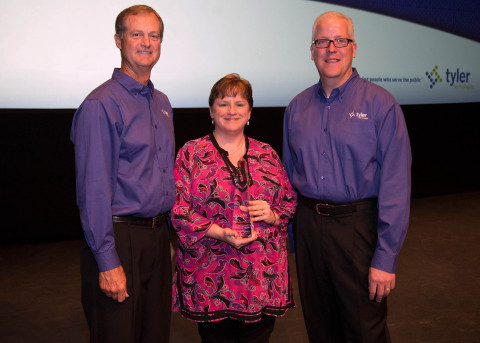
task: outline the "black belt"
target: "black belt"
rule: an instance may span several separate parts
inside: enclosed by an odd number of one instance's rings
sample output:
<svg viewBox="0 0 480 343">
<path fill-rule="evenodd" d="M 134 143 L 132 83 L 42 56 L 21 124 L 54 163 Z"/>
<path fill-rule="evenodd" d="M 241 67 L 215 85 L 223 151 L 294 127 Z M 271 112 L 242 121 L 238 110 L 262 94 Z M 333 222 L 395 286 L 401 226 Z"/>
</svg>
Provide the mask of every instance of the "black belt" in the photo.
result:
<svg viewBox="0 0 480 343">
<path fill-rule="evenodd" d="M 367 210 L 377 207 L 377 198 L 370 198 L 357 201 L 353 202 L 327 202 L 314 199 L 308 198 L 298 193 L 298 198 L 301 203 L 310 208 L 314 210 L 317 214 L 327 216 L 334 215 L 338 215 L 345 214 Z"/>
<path fill-rule="evenodd" d="M 148 218 L 144 218 L 133 216 L 112 216 L 112 221 L 115 223 L 126 223 L 139 226 L 143 226 L 151 228 L 157 228 L 159 227 L 165 222 L 166 218 L 165 214 L 161 214 L 154 217 Z"/>
</svg>

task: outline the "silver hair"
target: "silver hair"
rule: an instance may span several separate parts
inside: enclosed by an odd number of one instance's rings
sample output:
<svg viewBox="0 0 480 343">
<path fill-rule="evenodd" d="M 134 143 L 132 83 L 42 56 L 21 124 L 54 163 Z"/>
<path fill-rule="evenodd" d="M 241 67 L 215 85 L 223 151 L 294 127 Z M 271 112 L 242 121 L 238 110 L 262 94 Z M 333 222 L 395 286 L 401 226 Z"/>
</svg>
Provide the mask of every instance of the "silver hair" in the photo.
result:
<svg viewBox="0 0 480 343">
<path fill-rule="evenodd" d="M 346 20 L 348 25 L 347 30 L 349 37 L 345 37 L 350 39 L 355 40 L 354 31 L 354 27 L 352 18 L 342 13 L 334 11 L 329 11 L 322 14 L 319 17 L 318 16 L 314 22 L 312 29 L 312 41 L 316 39 L 316 31 L 318 23 L 319 23 L 324 20 L 331 18 L 340 18 Z"/>
</svg>

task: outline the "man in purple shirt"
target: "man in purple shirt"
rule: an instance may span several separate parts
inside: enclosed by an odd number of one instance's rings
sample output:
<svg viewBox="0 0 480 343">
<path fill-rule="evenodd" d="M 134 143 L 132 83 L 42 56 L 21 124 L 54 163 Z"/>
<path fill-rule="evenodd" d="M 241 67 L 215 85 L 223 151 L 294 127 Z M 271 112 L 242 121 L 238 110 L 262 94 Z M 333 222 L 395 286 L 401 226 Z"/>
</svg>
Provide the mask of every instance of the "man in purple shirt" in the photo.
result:
<svg viewBox="0 0 480 343">
<path fill-rule="evenodd" d="M 173 171 L 175 148 L 171 105 L 164 94 L 155 89 L 150 79 L 151 70 L 159 59 L 164 28 L 162 20 L 156 11 L 147 6 L 133 6 L 124 10 L 118 15 L 115 25 L 115 42 L 121 53 L 121 69 L 115 69 L 111 78 L 88 95 L 75 114 L 70 137 L 75 146 L 77 201 L 86 243 L 82 251 L 81 265 L 82 285 L 82 303 L 90 331 L 90 342 L 169 342 L 171 298 L 171 272 L 169 232 L 165 213 L 172 208 L 175 198 Z"/>
<path fill-rule="evenodd" d="M 338 12 L 326 12 L 315 20 L 312 31 L 311 56 L 320 75 L 320 81 L 295 97 L 286 109 L 284 120 L 283 162 L 292 184 L 297 189 L 299 202 L 294 222 L 297 266 L 301 299 L 307 331 L 311 342 L 390 342 L 386 321 L 387 306 L 386 297 L 394 289 L 398 255 L 405 238 L 409 221 L 411 152 L 407 130 L 400 106 L 386 90 L 361 78 L 352 64 L 357 49 L 352 19 Z"/>
</svg>

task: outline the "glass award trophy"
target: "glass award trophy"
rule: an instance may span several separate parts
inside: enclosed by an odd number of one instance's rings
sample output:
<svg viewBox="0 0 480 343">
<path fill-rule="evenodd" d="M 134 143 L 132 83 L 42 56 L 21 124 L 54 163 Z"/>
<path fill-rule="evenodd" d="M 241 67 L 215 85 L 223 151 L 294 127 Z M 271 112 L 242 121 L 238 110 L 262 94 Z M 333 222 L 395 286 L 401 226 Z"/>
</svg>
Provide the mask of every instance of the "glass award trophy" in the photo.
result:
<svg viewBox="0 0 480 343">
<path fill-rule="evenodd" d="M 240 209 L 240 205 L 248 207 L 249 201 L 253 199 L 250 193 L 250 182 L 248 170 L 248 163 L 244 160 L 240 160 L 238 167 L 239 172 L 238 183 L 242 187 L 238 187 L 235 195 L 233 217 L 233 222 L 232 229 L 236 230 L 242 238 L 250 237 L 252 233 L 254 226 L 253 218 L 249 215 L 248 211 L 243 211 Z"/>
</svg>

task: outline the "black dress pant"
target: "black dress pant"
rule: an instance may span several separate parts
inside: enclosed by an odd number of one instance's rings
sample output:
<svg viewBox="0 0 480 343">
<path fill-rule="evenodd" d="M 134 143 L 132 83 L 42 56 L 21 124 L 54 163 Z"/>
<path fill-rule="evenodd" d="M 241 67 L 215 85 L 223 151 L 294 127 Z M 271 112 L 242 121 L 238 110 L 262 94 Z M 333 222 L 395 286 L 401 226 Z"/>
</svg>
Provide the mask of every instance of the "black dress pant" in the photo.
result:
<svg viewBox="0 0 480 343">
<path fill-rule="evenodd" d="M 377 224 L 378 210 L 373 208 L 360 212 L 328 216 L 320 215 L 310 208 L 299 202 L 294 222 L 294 226 L 298 280 L 304 318 L 310 342 L 333 343 L 351 342 L 366 343 L 384 343 L 390 341 L 386 322 L 387 308 L 386 298 L 380 303 L 369 300 L 369 268 L 377 244 Z"/>
<path fill-rule="evenodd" d="M 90 331 L 90 342 L 114 343 L 153 342 L 168 342 L 169 338 L 171 314 L 171 268 L 169 230 L 166 223 L 155 229 L 143 226 L 138 226 L 127 223 L 114 223 L 114 227 L 116 250 L 118 254 L 127 279 L 127 292 L 129 296 L 124 302 L 120 303 L 107 297 L 99 288 L 99 272 L 96 261 L 87 245 L 83 246 L 81 261 L 82 289 L 82 303 Z"/>
<path fill-rule="evenodd" d="M 198 323 L 198 330 L 202 339 L 201 343 L 268 343 L 275 324 L 275 317 L 267 315 L 263 315 L 261 321 L 250 323 L 246 323 L 231 319 L 220 320 L 222 321 Z"/>
</svg>

